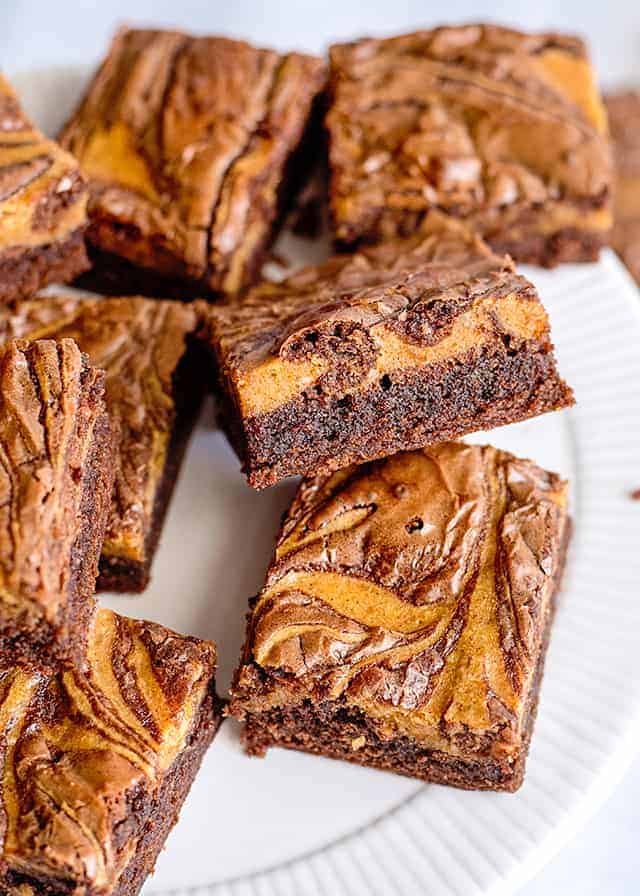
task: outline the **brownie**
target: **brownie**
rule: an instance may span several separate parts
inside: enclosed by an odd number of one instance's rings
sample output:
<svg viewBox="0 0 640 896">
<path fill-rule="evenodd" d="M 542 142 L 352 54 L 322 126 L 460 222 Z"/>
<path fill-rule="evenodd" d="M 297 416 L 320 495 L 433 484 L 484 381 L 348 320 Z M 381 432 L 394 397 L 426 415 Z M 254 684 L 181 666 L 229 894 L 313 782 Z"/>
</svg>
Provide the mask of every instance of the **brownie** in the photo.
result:
<svg viewBox="0 0 640 896">
<path fill-rule="evenodd" d="M 614 226 L 612 234 L 612 245 L 636 280 L 640 285 L 640 91 L 627 91 L 605 97 L 614 151 L 614 157 L 616 173 L 614 195 Z"/>
<path fill-rule="evenodd" d="M 251 485 L 260 489 L 288 476 L 332 471 L 349 464 L 454 438 L 466 433 L 509 423 L 573 404 L 572 392 L 557 373 L 546 313 L 531 283 L 516 272 L 510 259 L 494 255 L 465 225 L 433 214 L 412 239 L 388 242 L 302 270 L 280 283 L 265 282 L 251 290 L 243 301 L 212 306 L 209 311 L 209 340 L 215 354 L 227 428 Z"/>
<path fill-rule="evenodd" d="M 205 752 L 218 727 L 222 710 L 213 685 L 216 656 L 213 643 L 179 635 L 153 623 L 130 620 L 101 608 L 88 628 L 87 669 L 21 670 L 5 665 L 0 670 L 0 721 L 3 743 L 0 812 L 3 835 L 0 850 L 0 890 L 13 896 L 135 896 L 148 876 L 178 815 Z"/>
<path fill-rule="evenodd" d="M 383 460 L 304 480 L 284 520 L 263 590 L 252 602 L 241 664 L 234 678 L 230 711 L 243 721 L 247 752 L 261 756 L 269 746 L 282 746 L 389 770 L 428 781 L 470 789 L 515 790 L 521 784 L 536 708 L 543 662 L 568 533 L 565 481 L 530 462 L 489 446 L 446 443 L 430 449 L 399 454 Z"/>
<path fill-rule="evenodd" d="M 196 306 L 171 301 L 161 302 L 138 297 L 91 299 L 61 295 L 48 295 L 18 303 L 14 309 L 0 309 L 0 343 L 12 338 L 73 337 L 92 362 L 106 371 L 106 402 L 120 432 L 115 467 L 115 486 L 100 563 L 99 589 L 119 591 L 141 592 L 149 582 L 151 563 L 181 461 L 201 405 L 205 384 L 196 346 L 187 345 L 197 323 Z"/>
<path fill-rule="evenodd" d="M 471 25 L 439 28 L 382 40 L 366 39 L 330 48 L 330 103 L 327 124 L 330 145 L 331 207 L 337 241 L 347 245 L 408 234 L 435 208 L 470 222 L 498 252 L 508 252 L 517 260 L 551 267 L 559 262 L 595 260 L 611 226 L 610 200 L 611 168 L 605 115 L 583 42 L 576 38 L 554 33 L 526 34 L 495 25 Z"/>
<path fill-rule="evenodd" d="M 164 295 L 162 280 L 185 282 L 200 289 L 233 293 L 255 277 L 277 228 L 285 200 L 290 199 L 309 147 L 305 138 L 315 99 L 323 87 L 326 71 L 322 59 L 297 53 L 284 54 L 220 37 L 193 37 L 175 31 L 120 29 L 81 104 L 62 132 L 61 143 L 78 157 L 90 183 L 90 241 L 106 256 L 99 254 L 109 270 L 109 254 L 124 258 L 138 290 L 142 285 L 136 267 L 150 271 L 149 292 Z M 121 265 L 122 291 L 127 291 L 127 267 Z M 114 271 L 106 270 L 112 284 Z"/>
<path fill-rule="evenodd" d="M 0 302 L 7 303 L 33 294 L 40 288 L 53 282 L 64 283 L 70 281 L 88 267 L 83 236 L 87 221 L 88 186 L 81 175 L 78 164 L 72 156 L 37 130 L 22 110 L 16 94 L 0 73 Z"/>
<path fill-rule="evenodd" d="M 40 340 L 29 346 L 13 342 L 0 354 L 0 656 L 18 663 L 46 666 L 65 659 L 81 657 L 87 626 L 95 608 L 93 594 L 113 483 L 114 439 L 104 403 L 104 373 L 92 368 L 71 339 L 59 341 Z"/>
</svg>

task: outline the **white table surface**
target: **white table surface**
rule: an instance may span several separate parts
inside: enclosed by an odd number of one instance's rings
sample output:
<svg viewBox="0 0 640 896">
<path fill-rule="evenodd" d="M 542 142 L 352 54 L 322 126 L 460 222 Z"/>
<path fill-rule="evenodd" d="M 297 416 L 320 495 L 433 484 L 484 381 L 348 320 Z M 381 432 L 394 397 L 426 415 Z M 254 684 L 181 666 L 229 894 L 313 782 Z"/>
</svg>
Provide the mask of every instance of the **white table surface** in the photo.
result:
<svg viewBox="0 0 640 896">
<path fill-rule="evenodd" d="M 448 0 L 439 13 L 435 3 L 381 0 L 354 3 L 347 0 L 272 0 L 268 3 L 233 0 L 229 4 L 208 0 L 108 0 L 98 3 L 92 0 L 0 0 L 0 65 L 9 71 L 98 60 L 114 27 L 121 22 L 167 25 L 198 31 L 227 34 L 278 46 L 318 50 L 332 40 L 371 34 L 391 33 L 446 22 L 487 19 L 529 28 L 555 28 L 581 33 L 588 38 L 601 82 L 608 87 L 640 82 L 640 3 L 636 0 L 610 0 L 606 3 L 571 0 L 540 0 L 536 3 L 515 1 L 486 3 L 481 9 L 470 0 Z M 635 896 L 640 893 L 640 754 L 604 806 L 567 847 L 521 891 L 522 896 L 566 896 Z"/>
</svg>

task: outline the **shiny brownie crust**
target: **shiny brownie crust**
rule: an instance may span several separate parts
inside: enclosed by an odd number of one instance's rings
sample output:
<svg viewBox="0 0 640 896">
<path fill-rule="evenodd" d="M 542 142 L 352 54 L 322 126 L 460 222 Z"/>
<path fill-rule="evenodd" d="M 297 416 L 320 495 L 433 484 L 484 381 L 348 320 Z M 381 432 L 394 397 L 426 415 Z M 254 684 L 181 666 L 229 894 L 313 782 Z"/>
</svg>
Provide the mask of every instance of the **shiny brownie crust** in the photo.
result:
<svg viewBox="0 0 640 896">
<path fill-rule="evenodd" d="M 348 706 L 344 700 L 314 704 L 307 700 L 300 707 L 282 708 L 246 715 L 243 731 L 243 742 L 249 755 L 263 756 L 268 748 L 277 746 L 311 753 L 397 773 L 429 782 L 464 789 L 515 792 L 522 784 L 532 735 L 536 719 L 545 661 L 571 534 L 571 527 L 568 523 L 555 582 L 555 592 L 548 610 L 533 683 L 525 712 L 524 732 L 518 757 L 514 764 L 502 764 L 490 758 L 473 762 L 459 760 L 440 751 L 425 749 L 408 737 L 382 738 L 377 723 L 358 708 Z M 365 737 L 365 746 L 354 751 L 353 743 Z"/>
<path fill-rule="evenodd" d="M 265 488 L 288 476 L 303 474 L 310 470 L 319 473 L 331 472 L 352 463 L 368 460 L 462 436 L 467 433 L 515 422 L 571 404 L 573 400 L 571 390 L 558 375 L 549 346 L 528 340 L 515 347 L 484 348 L 413 373 L 400 372 L 392 378 L 384 375 L 376 386 L 341 398 L 321 394 L 313 399 L 295 399 L 269 413 L 250 418 L 242 424 L 228 396 L 223 404 L 223 420 L 251 485 L 256 488 Z"/>
<path fill-rule="evenodd" d="M 243 721 L 243 744 L 250 755 L 263 756 L 270 746 L 298 750 L 393 772 L 430 782 L 472 790 L 516 791 L 522 783 L 537 710 L 546 654 L 571 535 L 571 521 L 562 512 L 539 542 L 525 524 L 520 533 L 533 552 L 518 552 L 518 571 L 509 577 L 516 590 L 510 592 L 499 585 L 494 597 L 505 613 L 496 610 L 504 638 L 511 609 L 523 599 L 537 633 L 523 656 L 533 672 L 523 698 L 520 729 L 512 751 L 495 753 L 486 731 L 470 729 L 462 739 L 467 756 L 424 744 L 407 733 L 395 733 L 371 711 L 346 699 L 342 675 L 349 672 L 349 634 L 352 638 L 356 670 L 360 667 L 364 691 L 382 702 L 392 701 L 401 706 L 421 706 L 419 694 L 432 693 L 425 681 L 435 677 L 434 690 L 439 688 L 441 670 L 455 652 L 460 629 L 439 641 L 439 649 L 422 666 L 410 660 L 408 676 L 401 651 L 395 658 L 382 630 L 369 621 L 369 639 L 360 643 L 344 621 L 319 606 L 311 592 L 295 595 L 297 583 L 288 579 L 292 569 L 303 569 L 321 546 L 323 561 L 314 567 L 316 576 L 344 567 L 344 586 L 359 567 L 341 564 L 356 557 L 379 570 L 387 586 L 402 584 L 409 604 L 417 597 L 414 567 L 433 565 L 433 579 L 427 578 L 434 602 L 444 599 L 440 590 L 448 577 L 438 578 L 447 566 L 426 560 L 419 550 L 394 545 L 399 536 L 394 515 L 384 517 L 384 532 L 355 526 L 344 544 L 339 541 L 350 525 L 334 526 L 336 511 L 346 519 L 367 500 L 375 503 L 386 498 L 372 479 L 370 491 L 350 488 L 358 481 L 358 469 L 353 469 L 336 504 L 328 497 L 322 477 L 305 481 L 285 520 L 265 591 L 251 602 L 243 657 L 232 688 L 231 712 Z M 542 486 L 545 475 L 553 492 L 559 480 L 524 461 L 514 461 L 517 472 L 513 482 L 516 491 L 529 475 Z M 532 557 L 551 577 L 545 586 L 548 597 L 541 602 L 539 586 L 526 571 Z M 411 498 L 412 485 L 389 473 L 384 481 L 395 496 L 400 488 L 414 511 L 421 506 Z M 528 513 L 544 492 L 523 491 L 516 516 Z M 340 671 L 337 677 L 318 678 L 311 697 L 306 682 L 323 664 Z M 380 651 L 382 680 L 365 666 L 366 650 Z M 290 640 L 280 649 L 274 635 L 289 630 L 293 639 L 297 624 L 307 622 L 299 627 L 299 651 Z M 264 667 L 259 660 L 261 649 L 275 650 L 276 665 Z M 527 622 L 512 631 L 511 647 L 526 637 Z M 309 540 L 313 531 L 327 531 L 324 544 L 314 548 Z M 508 713 L 497 718 L 493 734 L 509 724 Z M 477 682 L 477 693 L 464 692 L 471 703 L 483 690 Z M 512 653 L 506 660 L 507 669 L 519 666 Z M 386 469 L 383 462 L 362 469 Z M 536 554 L 544 543 L 551 554 Z M 438 527 L 437 513 L 427 519 Z M 292 587 L 287 599 L 278 593 Z M 299 692 L 302 699 L 286 700 Z M 348 543 L 357 553 L 349 554 Z"/>
</svg>

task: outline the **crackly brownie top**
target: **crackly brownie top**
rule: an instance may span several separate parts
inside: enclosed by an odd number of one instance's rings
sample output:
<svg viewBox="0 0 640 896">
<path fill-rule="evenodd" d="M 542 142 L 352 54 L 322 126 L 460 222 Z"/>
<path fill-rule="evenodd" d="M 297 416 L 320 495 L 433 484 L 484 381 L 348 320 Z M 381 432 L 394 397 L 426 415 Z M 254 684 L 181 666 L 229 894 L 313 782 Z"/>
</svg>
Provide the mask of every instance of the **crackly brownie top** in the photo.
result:
<svg viewBox="0 0 640 896">
<path fill-rule="evenodd" d="M 640 284 L 640 91 L 626 91 L 605 98 L 613 144 L 616 173 L 614 196 L 614 225 L 612 244 L 619 253 L 636 279 Z"/>
<path fill-rule="evenodd" d="M 231 381 L 241 409 L 246 416 L 266 412 L 310 388 L 335 393 L 372 386 L 381 376 L 418 365 L 444 361 L 496 338 L 519 339 L 548 339 L 548 321 L 532 285 L 516 272 L 509 258 L 496 256 L 463 224 L 431 215 L 413 239 L 390 242 L 349 255 L 339 255 L 318 266 L 307 267 L 280 283 L 264 283 L 250 291 L 243 301 L 211 306 L 210 314 L 212 338 L 224 373 Z"/>
<path fill-rule="evenodd" d="M 12 309 L 0 308 L 0 344 L 12 338 L 73 337 L 94 365 L 106 371 L 106 398 L 110 413 L 120 431 L 120 447 L 117 455 L 114 495 L 103 549 L 105 553 L 143 561 L 145 540 L 151 523 L 155 494 L 162 475 L 175 414 L 173 375 L 185 351 L 186 337 L 196 327 L 196 312 L 192 306 L 177 302 L 159 301 L 135 297 L 94 300 L 62 295 L 49 295 L 19 303 Z"/>
<path fill-rule="evenodd" d="M 57 674 L 0 668 L 0 732 L 4 746 L 0 790 L 0 851 L 3 864 L 14 874 L 73 881 L 81 892 L 110 893 L 127 863 L 135 853 L 164 776 L 186 744 L 210 687 L 215 665 L 215 649 L 211 643 L 180 636 L 156 624 L 126 619 L 102 608 L 97 614 L 88 635 L 88 668 L 85 674 L 71 668 Z"/>
<path fill-rule="evenodd" d="M 0 74 L 0 252 L 16 248 L 32 248 L 64 239 L 86 223 L 87 186 L 80 174 L 78 165 L 74 158 L 36 129 L 23 112 L 16 95 L 6 79 Z"/>
<path fill-rule="evenodd" d="M 102 373 L 91 368 L 73 341 L 66 338 L 59 343 L 49 340 L 37 341 L 30 347 L 14 342 L 4 349 L 0 357 L 0 616 L 31 628 L 43 622 L 56 625 L 65 611 L 66 598 L 74 563 L 73 548 L 82 526 L 82 500 L 87 486 L 85 476 L 91 477 L 89 456 L 93 445 L 95 425 L 105 414 L 103 399 L 104 379 Z"/>
<path fill-rule="evenodd" d="M 375 229 L 376 218 L 384 208 L 417 212 L 436 206 L 459 215 L 573 200 L 602 205 L 610 187 L 610 163 L 606 135 L 606 120 L 583 43 L 575 38 L 554 34 L 526 34 L 495 26 L 469 25 L 436 29 L 383 40 L 369 39 L 331 47 L 332 105 L 328 115 L 334 213 L 340 238 Z M 558 219 L 558 227 L 572 224 Z"/>
<path fill-rule="evenodd" d="M 486 748 L 503 755 L 517 748 L 557 573 L 561 563 L 566 519 L 566 484 L 558 476 L 494 448 L 448 443 L 304 480 L 285 519 L 264 588 L 253 606 L 245 665 L 235 685 L 236 709 L 253 711 L 310 697 L 315 700 L 345 698 L 396 732 L 407 733 L 462 755 Z"/>
<path fill-rule="evenodd" d="M 301 137 L 312 100 L 322 85 L 324 65 L 320 59 L 295 53 L 285 54 L 220 37 L 193 37 L 173 31 L 120 29 L 80 108 L 64 130 L 61 140 L 78 158 L 91 181 L 93 218 L 109 217 L 142 233 L 182 264 L 184 274 L 196 278 L 204 277 L 209 265 L 230 282 L 238 278 L 258 239 L 275 213 L 277 188 L 284 162 Z"/>
</svg>

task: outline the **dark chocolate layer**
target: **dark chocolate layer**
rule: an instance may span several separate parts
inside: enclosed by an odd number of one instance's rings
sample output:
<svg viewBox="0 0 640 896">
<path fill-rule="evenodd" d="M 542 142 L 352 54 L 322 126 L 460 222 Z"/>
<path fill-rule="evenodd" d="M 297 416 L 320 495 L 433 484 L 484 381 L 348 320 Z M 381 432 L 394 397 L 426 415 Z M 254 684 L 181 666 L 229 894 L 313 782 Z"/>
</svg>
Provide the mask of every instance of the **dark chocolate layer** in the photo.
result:
<svg viewBox="0 0 640 896">
<path fill-rule="evenodd" d="M 524 340 L 520 345 L 505 345 L 472 351 L 451 361 L 411 371 L 399 371 L 395 377 L 384 376 L 374 387 L 340 397 L 312 395 L 286 403 L 271 413 L 248 419 L 242 428 L 230 423 L 231 437 L 238 450 L 251 485 L 262 489 L 287 476 L 303 474 L 309 470 L 326 473 L 347 465 L 459 437 L 467 433 L 521 420 L 572 404 L 572 392 L 557 375 L 554 359 L 547 346 Z M 227 412 L 226 419 L 235 419 L 233 412 Z"/>
</svg>

